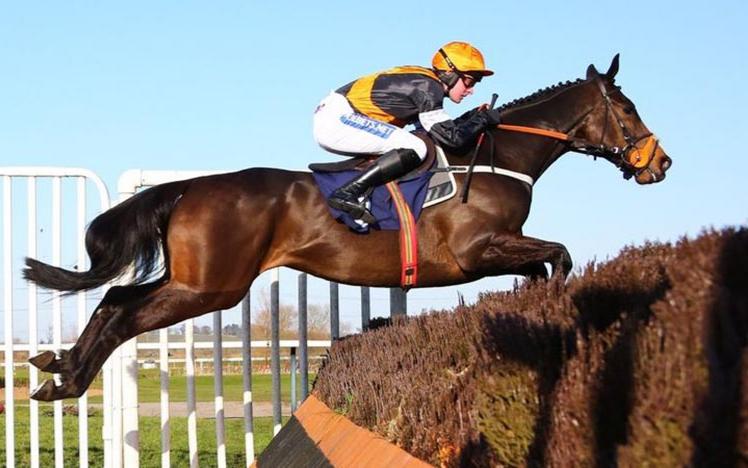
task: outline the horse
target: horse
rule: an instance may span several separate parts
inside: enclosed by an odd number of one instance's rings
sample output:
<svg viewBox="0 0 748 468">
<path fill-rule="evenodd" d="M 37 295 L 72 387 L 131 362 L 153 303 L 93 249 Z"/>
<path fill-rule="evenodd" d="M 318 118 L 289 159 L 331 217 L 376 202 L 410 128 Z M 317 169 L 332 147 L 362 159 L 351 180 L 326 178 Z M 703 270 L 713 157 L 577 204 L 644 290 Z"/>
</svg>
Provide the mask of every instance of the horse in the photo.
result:
<svg viewBox="0 0 748 468">
<path fill-rule="evenodd" d="M 367 236 L 356 233 L 333 219 L 311 173 L 268 168 L 252 168 L 241 171 L 167 183 L 144 190 L 96 217 L 87 228 L 85 243 L 90 260 L 89 271 L 68 271 L 27 257 L 24 277 L 42 287 L 70 292 L 95 288 L 135 270 L 131 284 L 110 287 L 73 347 L 67 351 L 46 351 L 28 360 L 42 371 L 59 374 L 60 383 L 46 379 L 29 397 L 46 401 L 82 396 L 108 357 L 120 344 L 142 333 L 238 304 L 260 272 L 284 265 L 334 282 L 379 287 L 398 287 L 401 276 L 397 231 L 372 230 Z M 490 164 L 537 179 L 562 155 L 570 151 L 587 152 L 610 162 L 642 186 L 663 180 L 672 162 L 615 81 L 619 63 L 617 54 L 603 75 L 590 64 L 585 78 L 552 86 L 499 107 L 504 124 L 487 130 L 487 143 L 474 152 L 476 164 Z M 529 214 L 533 188 L 526 181 L 484 172 L 472 174 L 467 204 L 456 198 L 425 209 L 418 220 L 420 262 L 418 287 L 453 285 L 491 276 L 511 274 L 547 278 L 546 262 L 555 276 L 567 276 L 573 263 L 564 245 L 523 235 L 522 228 Z M 449 165 L 464 164 L 466 151 L 446 153 Z M 457 175 L 458 186 L 466 183 L 467 175 Z"/>
</svg>

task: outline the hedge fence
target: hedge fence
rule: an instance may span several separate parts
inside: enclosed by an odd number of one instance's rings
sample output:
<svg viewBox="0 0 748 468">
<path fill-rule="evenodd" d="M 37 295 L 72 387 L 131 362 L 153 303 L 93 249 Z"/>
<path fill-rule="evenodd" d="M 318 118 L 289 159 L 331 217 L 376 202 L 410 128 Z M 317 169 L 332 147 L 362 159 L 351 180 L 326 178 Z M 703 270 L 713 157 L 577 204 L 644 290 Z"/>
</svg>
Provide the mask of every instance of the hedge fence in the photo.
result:
<svg viewBox="0 0 748 468">
<path fill-rule="evenodd" d="M 709 231 L 694 239 L 682 239 L 674 245 L 655 243 L 625 248 L 615 260 L 588 265 L 569 279 L 531 282 L 516 285 L 513 291 L 482 294 L 476 304 L 406 319 L 335 343 L 315 382 L 314 392 L 324 403 L 424 460 L 442 466 L 734 466 L 748 461 L 748 378 L 748 229 Z"/>
</svg>

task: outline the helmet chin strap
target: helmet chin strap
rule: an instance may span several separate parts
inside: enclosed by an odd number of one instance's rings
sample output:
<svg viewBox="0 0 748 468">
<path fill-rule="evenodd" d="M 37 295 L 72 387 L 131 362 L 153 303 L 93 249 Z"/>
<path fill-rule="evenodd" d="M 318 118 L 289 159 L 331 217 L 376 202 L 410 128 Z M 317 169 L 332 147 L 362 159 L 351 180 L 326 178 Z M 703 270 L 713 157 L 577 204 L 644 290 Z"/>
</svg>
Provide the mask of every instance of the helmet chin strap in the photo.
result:
<svg viewBox="0 0 748 468">
<path fill-rule="evenodd" d="M 447 64 L 453 71 L 458 72 L 459 72 L 459 70 L 454 64 L 446 53 L 442 47 L 438 51 L 442 56 Z"/>
<path fill-rule="evenodd" d="M 457 83 L 459 79 L 459 75 L 454 72 L 447 72 L 439 70 L 437 74 L 439 78 L 447 87 L 448 91 L 452 89 Z"/>
<path fill-rule="evenodd" d="M 448 91 L 452 89 L 457 83 L 459 79 L 461 74 L 460 70 L 456 67 L 442 47 L 438 51 L 452 71 L 448 72 L 442 71 L 440 78 L 447 86 Z"/>
</svg>

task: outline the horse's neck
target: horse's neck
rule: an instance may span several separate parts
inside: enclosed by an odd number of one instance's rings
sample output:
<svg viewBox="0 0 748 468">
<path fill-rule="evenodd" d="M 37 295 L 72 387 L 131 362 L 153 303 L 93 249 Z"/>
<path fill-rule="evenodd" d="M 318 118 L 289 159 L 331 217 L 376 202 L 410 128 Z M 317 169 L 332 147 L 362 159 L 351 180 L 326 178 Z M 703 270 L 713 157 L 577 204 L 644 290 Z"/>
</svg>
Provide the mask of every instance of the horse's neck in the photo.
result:
<svg viewBox="0 0 748 468">
<path fill-rule="evenodd" d="M 536 180 L 561 156 L 567 152 L 567 148 L 554 138 L 517 134 L 510 135 L 507 131 L 498 130 L 493 132 L 494 140 L 493 161 L 496 166 L 525 174 Z M 577 87 L 567 89 L 555 96 L 539 103 L 511 110 L 506 113 L 504 123 L 553 130 L 568 134 L 576 129 L 590 110 L 591 104 L 586 86 L 582 84 Z M 491 159 L 490 148 L 481 151 L 480 165 Z"/>
</svg>

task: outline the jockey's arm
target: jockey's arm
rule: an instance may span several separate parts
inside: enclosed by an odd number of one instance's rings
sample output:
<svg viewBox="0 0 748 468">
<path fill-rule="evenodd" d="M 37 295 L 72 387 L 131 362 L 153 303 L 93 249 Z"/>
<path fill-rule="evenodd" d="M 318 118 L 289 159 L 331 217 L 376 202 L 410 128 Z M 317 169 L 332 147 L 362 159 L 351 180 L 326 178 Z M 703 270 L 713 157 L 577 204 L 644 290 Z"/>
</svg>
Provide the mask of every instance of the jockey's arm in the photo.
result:
<svg viewBox="0 0 748 468">
<path fill-rule="evenodd" d="M 483 130 L 491 123 L 489 115 L 485 112 L 480 112 L 476 110 L 472 110 L 455 119 L 450 118 L 442 108 L 420 113 L 418 117 L 421 124 L 426 131 L 438 142 L 445 146 L 452 148 L 461 148 L 474 139 Z"/>
</svg>

